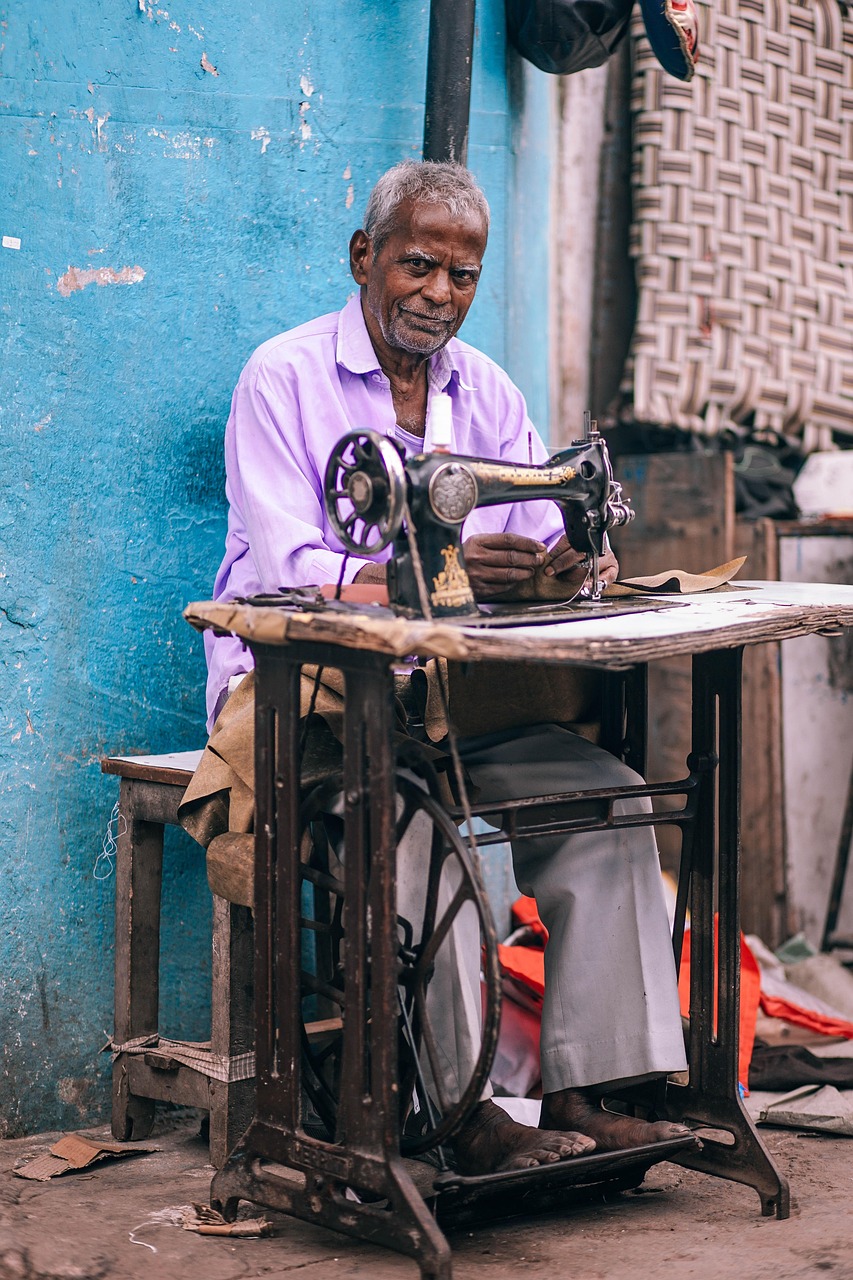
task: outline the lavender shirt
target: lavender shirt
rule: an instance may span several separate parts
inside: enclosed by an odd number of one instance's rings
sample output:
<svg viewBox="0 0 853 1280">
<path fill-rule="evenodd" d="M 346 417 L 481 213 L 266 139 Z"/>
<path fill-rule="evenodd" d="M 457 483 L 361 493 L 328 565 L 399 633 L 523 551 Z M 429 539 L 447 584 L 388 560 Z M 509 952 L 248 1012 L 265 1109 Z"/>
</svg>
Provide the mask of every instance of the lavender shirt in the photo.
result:
<svg viewBox="0 0 853 1280">
<path fill-rule="evenodd" d="M 327 460 L 338 439 L 351 430 L 370 428 L 397 439 L 409 454 L 429 450 L 430 445 L 396 426 L 389 381 L 381 371 L 356 294 L 343 308 L 271 339 L 256 350 L 241 375 L 233 397 L 225 438 L 226 490 L 229 508 L 225 555 L 215 580 L 214 599 L 221 600 L 291 587 L 337 582 L 344 552 L 326 517 L 322 483 Z M 521 392 L 491 359 L 455 337 L 429 361 L 429 395 L 446 390 L 453 403 L 453 452 L 525 463 L 545 461 L 548 452 L 528 417 Z M 564 531 L 557 505 L 543 500 L 475 510 L 466 522 L 463 535 L 512 531 L 551 545 Z M 231 677 L 252 669 L 252 656 L 234 636 L 215 637 L 208 630 L 204 637 L 208 668 L 207 703 L 209 729 L 216 703 Z M 349 583 L 368 561 L 351 556 L 343 580 Z M 376 559 L 390 558 L 390 547 Z"/>
</svg>

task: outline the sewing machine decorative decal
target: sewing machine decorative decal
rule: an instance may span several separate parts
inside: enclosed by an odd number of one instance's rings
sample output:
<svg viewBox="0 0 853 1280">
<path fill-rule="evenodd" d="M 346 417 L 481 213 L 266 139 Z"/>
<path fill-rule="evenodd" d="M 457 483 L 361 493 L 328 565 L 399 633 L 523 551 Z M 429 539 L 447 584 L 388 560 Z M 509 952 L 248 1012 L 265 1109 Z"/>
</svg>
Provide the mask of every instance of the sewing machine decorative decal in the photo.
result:
<svg viewBox="0 0 853 1280">
<path fill-rule="evenodd" d="M 394 542 L 393 556 L 387 565 L 390 603 L 398 612 L 416 616 L 448 616 L 474 614 L 477 608 L 465 568 L 461 534 L 464 521 L 475 508 L 524 501 L 551 499 L 559 506 L 570 545 L 590 558 L 589 600 L 598 601 L 602 595 L 597 563 L 605 548 L 608 529 L 630 522 L 634 514 L 614 478 L 606 444 L 587 412 L 584 416 L 584 437 L 540 465 L 524 465 L 456 455 L 440 449 L 406 459 L 394 441 L 374 431 L 353 432 L 341 438 L 328 460 L 325 477 L 325 506 L 331 524 L 346 551 L 369 559 Z"/>
</svg>

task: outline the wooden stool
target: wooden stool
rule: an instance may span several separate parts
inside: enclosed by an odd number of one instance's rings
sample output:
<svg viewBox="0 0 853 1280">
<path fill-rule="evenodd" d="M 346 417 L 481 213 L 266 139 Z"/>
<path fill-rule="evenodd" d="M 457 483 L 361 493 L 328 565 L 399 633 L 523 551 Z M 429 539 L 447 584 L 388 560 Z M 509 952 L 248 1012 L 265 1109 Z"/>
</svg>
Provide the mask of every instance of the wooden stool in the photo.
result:
<svg viewBox="0 0 853 1280">
<path fill-rule="evenodd" d="M 253 934 L 251 910 L 213 895 L 211 1040 L 204 1045 L 168 1040 L 158 1035 L 159 1001 L 160 905 L 165 824 L 178 825 L 177 807 L 202 754 L 198 751 L 154 756 L 114 757 L 102 760 L 102 772 L 121 777 L 116 862 L 115 993 L 114 1044 L 118 1050 L 113 1069 L 112 1132 L 117 1140 L 144 1139 L 151 1131 L 157 1099 L 207 1109 L 210 1116 L 210 1160 L 219 1169 L 252 1118 L 254 1093 Z"/>
</svg>

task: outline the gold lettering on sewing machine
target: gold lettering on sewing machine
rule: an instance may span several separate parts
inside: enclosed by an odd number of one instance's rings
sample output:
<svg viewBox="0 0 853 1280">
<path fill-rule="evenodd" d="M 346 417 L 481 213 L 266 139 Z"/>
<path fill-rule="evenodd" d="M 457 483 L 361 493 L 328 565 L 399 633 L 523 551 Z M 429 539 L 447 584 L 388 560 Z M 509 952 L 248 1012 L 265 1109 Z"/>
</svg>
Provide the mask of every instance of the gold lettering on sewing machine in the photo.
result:
<svg viewBox="0 0 853 1280">
<path fill-rule="evenodd" d="M 509 464 L 494 464 L 478 461 L 471 466 L 479 481 L 486 482 L 491 480 L 501 483 L 517 486 L 557 486 L 567 483 L 577 476 L 576 469 L 568 464 L 551 468 L 541 467 L 516 467 Z"/>
<path fill-rule="evenodd" d="M 430 596 L 431 603 L 436 608 L 460 606 L 473 603 L 474 599 L 469 580 L 465 571 L 459 562 L 458 548 L 452 545 L 447 545 L 441 549 L 441 554 L 444 559 L 444 567 L 433 580 L 434 590 Z"/>
</svg>

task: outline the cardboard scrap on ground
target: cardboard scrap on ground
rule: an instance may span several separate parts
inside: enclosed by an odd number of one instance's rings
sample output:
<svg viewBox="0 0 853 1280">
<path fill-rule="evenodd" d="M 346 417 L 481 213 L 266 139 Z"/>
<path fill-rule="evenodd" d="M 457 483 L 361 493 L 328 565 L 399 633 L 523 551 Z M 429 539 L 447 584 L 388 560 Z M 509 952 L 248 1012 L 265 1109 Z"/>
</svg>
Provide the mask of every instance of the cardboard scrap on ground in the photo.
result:
<svg viewBox="0 0 853 1280">
<path fill-rule="evenodd" d="M 98 1161 L 151 1153 L 161 1150 L 158 1146 L 139 1143 L 122 1143 L 73 1133 L 62 1136 L 51 1148 L 49 1152 L 38 1156 L 13 1171 L 17 1176 L 32 1180 L 43 1181 L 85 1168 Z"/>
<path fill-rule="evenodd" d="M 759 1123 L 839 1136 L 853 1136 L 853 1091 L 840 1091 L 832 1085 L 823 1087 L 806 1086 L 778 1097 L 764 1106 L 759 1115 Z"/>
</svg>

